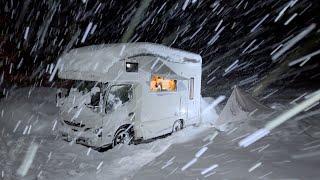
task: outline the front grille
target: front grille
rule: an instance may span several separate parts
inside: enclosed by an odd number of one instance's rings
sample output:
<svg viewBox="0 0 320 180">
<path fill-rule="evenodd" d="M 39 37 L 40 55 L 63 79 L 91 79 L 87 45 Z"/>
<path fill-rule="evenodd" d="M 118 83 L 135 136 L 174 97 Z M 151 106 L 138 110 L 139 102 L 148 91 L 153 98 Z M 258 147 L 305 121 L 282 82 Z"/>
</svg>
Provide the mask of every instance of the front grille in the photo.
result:
<svg viewBox="0 0 320 180">
<path fill-rule="evenodd" d="M 84 127 L 85 125 L 80 123 L 68 121 L 64 120 L 64 122 L 68 125 L 78 127 Z"/>
</svg>

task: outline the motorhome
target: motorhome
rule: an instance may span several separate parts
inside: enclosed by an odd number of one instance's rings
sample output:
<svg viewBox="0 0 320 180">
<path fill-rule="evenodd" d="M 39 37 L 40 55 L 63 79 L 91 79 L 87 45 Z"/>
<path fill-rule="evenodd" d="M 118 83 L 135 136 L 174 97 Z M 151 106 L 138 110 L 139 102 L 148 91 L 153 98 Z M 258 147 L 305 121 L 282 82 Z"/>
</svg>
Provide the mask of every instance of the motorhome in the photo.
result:
<svg viewBox="0 0 320 180">
<path fill-rule="evenodd" d="M 60 132 L 65 139 L 89 146 L 101 147 L 123 143 L 129 143 L 133 140 L 146 140 L 177 131 L 187 126 L 199 123 L 200 119 L 200 96 L 202 59 L 200 55 L 172 48 L 157 44 L 140 42 L 142 43 L 125 43 L 90 46 L 74 49 L 60 57 L 57 64 L 59 79 L 70 82 L 70 88 L 61 90 L 58 94 L 57 103 L 60 108 Z"/>
</svg>

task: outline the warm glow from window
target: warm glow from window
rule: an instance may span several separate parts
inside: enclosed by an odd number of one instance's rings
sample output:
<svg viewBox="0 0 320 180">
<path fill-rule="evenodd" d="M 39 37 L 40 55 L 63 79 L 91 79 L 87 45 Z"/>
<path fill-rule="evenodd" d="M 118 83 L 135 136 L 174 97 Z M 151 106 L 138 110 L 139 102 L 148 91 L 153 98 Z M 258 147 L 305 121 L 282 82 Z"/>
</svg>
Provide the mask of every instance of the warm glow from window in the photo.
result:
<svg viewBox="0 0 320 180">
<path fill-rule="evenodd" d="M 167 79 L 163 77 L 155 75 L 152 75 L 150 83 L 150 90 L 156 92 L 167 91 L 171 92 L 176 91 L 177 85 L 177 80 Z"/>
</svg>

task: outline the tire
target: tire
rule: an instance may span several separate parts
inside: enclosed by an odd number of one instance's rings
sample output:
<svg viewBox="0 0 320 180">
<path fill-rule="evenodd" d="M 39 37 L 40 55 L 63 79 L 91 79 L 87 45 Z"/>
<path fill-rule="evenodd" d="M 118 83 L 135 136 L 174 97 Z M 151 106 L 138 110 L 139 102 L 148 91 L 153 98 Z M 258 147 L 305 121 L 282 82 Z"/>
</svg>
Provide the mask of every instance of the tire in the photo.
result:
<svg viewBox="0 0 320 180">
<path fill-rule="evenodd" d="M 172 132 L 173 133 L 177 132 L 183 129 L 183 124 L 182 120 L 178 120 L 174 122 Z"/>
<path fill-rule="evenodd" d="M 115 134 L 112 145 L 112 147 L 114 147 L 120 144 L 125 144 L 130 145 L 132 141 L 133 137 L 133 133 L 132 129 L 123 128 L 119 128 Z"/>
</svg>

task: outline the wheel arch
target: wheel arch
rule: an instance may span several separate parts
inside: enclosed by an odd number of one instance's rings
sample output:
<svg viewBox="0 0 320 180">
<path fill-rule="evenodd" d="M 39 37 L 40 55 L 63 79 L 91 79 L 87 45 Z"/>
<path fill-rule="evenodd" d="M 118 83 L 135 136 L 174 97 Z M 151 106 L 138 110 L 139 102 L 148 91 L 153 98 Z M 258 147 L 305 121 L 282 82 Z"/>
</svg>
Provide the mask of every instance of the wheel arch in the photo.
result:
<svg viewBox="0 0 320 180">
<path fill-rule="evenodd" d="M 177 119 L 177 121 L 176 119 L 172 125 L 172 132 L 174 132 L 174 128 L 176 123 L 180 123 L 181 125 L 181 129 L 185 128 L 184 127 L 184 120 L 182 119 Z"/>
<path fill-rule="evenodd" d="M 124 130 L 127 131 L 128 131 L 130 137 L 131 136 L 134 140 L 134 135 L 133 124 L 124 124 L 120 126 L 119 126 L 117 130 L 115 132 L 113 136 L 112 145 L 113 147 L 116 146 L 115 143 L 115 139 L 118 134 L 119 133 Z"/>
<path fill-rule="evenodd" d="M 114 137 L 120 130 L 124 129 L 128 129 L 129 127 L 132 132 L 133 130 L 133 124 L 124 124 L 120 126 L 115 130 L 115 131 L 113 135 Z"/>
</svg>

